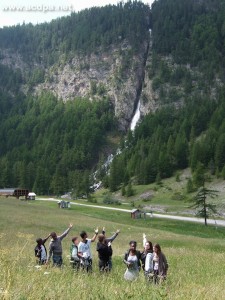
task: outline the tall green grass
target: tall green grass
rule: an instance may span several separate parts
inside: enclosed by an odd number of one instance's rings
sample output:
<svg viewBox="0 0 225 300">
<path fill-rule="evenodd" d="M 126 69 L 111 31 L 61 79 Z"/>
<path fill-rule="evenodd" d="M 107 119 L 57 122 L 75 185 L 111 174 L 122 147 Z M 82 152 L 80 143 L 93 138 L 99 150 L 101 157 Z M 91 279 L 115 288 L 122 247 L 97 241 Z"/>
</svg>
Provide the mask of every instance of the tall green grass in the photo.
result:
<svg viewBox="0 0 225 300">
<path fill-rule="evenodd" d="M 58 209 L 56 203 L 52 203 L 35 201 L 29 202 L 12 199 L 0 198 L 0 299 L 24 300 L 33 299 L 80 299 L 107 299 L 186 299 L 225 299 L 224 287 L 225 273 L 225 228 L 216 229 L 210 226 L 206 228 L 202 225 L 163 220 L 132 220 L 129 214 L 74 206 L 72 210 Z M 167 281 L 163 285 L 157 286 L 146 284 L 142 271 L 137 281 L 133 282 L 127 282 L 122 278 L 126 268 L 122 261 L 123 255 L 126 250 L 131 239 L 136 239 L 138 243 L 138 248 L 142 250 L 142 235 L 144 231 L 151 241 L 160 243 L 169 263 L 169 269 Z M 93 263 L 93 274 L 88 274 L 80 272 L 76 273 L 71 269 L 68 256 L 72 236 L 78 235 L 81 230 L 87 230 L 90 238 L 93 234 L 93 229 L 97 226 L 106 226 L 107 237 L 120 228 L 121 232 L 113 244 L 113 271 L 109 274 L 99 274 L 97 264 L 96 243 L 92 243 Z M 35 238 L 44 237 L 51 231 L 55 231 L 59 234 L 65 230 L 71 221 L 75 225 L 69 234 L 63 241 L 63 249 L 64 267 L 61 269 L 43 266 L 39 269 L 35 267 L 36 263 L 34 256 Z"/>
</svg>

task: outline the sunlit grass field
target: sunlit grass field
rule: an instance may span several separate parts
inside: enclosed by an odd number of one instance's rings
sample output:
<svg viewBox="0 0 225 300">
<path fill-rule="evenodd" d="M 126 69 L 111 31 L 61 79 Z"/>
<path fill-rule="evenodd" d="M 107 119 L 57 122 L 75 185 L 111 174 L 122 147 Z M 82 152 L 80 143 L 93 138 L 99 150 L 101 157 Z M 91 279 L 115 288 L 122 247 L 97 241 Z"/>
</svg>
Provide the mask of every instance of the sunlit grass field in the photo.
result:
<svg viewBox="0 0 225 300">
<path fill-rule="evenodd" d="M 84 207 L 74 206 L 70 209 L 58 209 L 57 203 L 44 201 L 23 201 L 12 198 L 0 198 L 0 299 L 26 300 L 31 299 L 89 299 L 186 299 L 225 299 L 225 228 L 205 227 L 199 224 L 149 218 L 145 220 L 132 220 L 129 213 L 117 212 Z M 126 268 L 122 261 L 124 253 L 127 249 L 130 240 L 137 240 L 139 249 L 142 250 L 142 235 L 144 231 L 153 243 L 159 243 L 169 262 L 169 269 L 167 281 L 162 285 L 157 286 L 146 284 L 142 271 L 137 281 L 133 282 L 127 282 L 122 278 Z M 101 229 L 104 225 L 106 229 L 106 235 L 111 236 L 118 228 L 122 231 L 113 243 L 113 271 L 109 274 L 99 274 L 97 263 L 96 242 L 91 244 L 94 264 L 92 275 L 80 272 L 76 273 L 71 268 L 68 257 L 72 236 L 78 236 L 81 230 L 86 230 L 91 238 L 97 225 Z M 36 268 L 36 261 L 34 257 L 35 238 L 47 236 L 52 230 L 60 234 L 67 228 L 70 222 L 74 225 L 70 233 L 63 241 L 63 249 L 64 267 L 60 269 L 51 266 Z"/>
</svg>

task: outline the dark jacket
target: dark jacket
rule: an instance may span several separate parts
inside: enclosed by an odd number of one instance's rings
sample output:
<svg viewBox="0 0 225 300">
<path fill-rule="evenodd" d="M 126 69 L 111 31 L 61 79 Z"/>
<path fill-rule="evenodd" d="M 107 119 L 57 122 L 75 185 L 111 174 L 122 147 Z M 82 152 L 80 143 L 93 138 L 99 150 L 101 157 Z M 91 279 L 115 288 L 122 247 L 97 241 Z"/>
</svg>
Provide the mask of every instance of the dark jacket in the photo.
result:
<svg viewBox="0 0 225 300">
<path fill-rule="evenodd" d="M 100 260 L 106 262 L 108 262 L 110 258 L 112 255 L 112 250 L 111 246 L 109 246 L 105 243 L 99 243 L 98 241 L 96 249 L 98 252 L 99 261 Z"/>
<path fill-rule="evenodd" d="M 35 255 L 35 257 L 39 258 L 40 261 L 41 259 L 41 250 L 42 252 L 41 248 L 41 245 L 45 246 L 44 247 L 46 252 L 46 257 L 47 255 L 47 251 L 45 245 L 44 245 L 48 238 L 48 237 L 44 239 L 42 239 L 42 243 L 40 246 L 40 244 L 37 244 L 34 249 Z"/>
<path fill-rule="evenodd" d="M 140 263 L 141 258 L 141 254 L 140 251 L 136 250 L 136 254 L 138 261 L 138 265 L 140 269 L 141 266 L 141 261 Z M 127 261 L 130 251 L 129 249 L 128 252 L 127 250 L 124 256 L 124 260 L 123 260 L 126 265 L 127 263 Z"/>
<path fill-rule="evenodd" d="M 162 276 L 166 276 L 167 275 L 168 267 L 168 263 L 166 258 L 164 254 L 161 252 L 159 255 L 159 259 L 158 274 Z M 153 261 L 153 267 L 154 265 L 154 259 Z"/>
</svg>

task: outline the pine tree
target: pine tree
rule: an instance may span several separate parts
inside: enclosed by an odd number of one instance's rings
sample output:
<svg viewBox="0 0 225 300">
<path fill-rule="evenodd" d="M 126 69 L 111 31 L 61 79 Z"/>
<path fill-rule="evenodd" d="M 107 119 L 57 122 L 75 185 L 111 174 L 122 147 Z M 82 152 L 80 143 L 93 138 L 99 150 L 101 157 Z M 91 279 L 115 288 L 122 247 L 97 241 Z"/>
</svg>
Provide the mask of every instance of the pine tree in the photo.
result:
<svg viewBox="0 0 225 300">
<path fill-rule="evenodd" d="M 118 188 L 118 173 L 116 160 L 115 158 L 111 164 L 110 170 L 109 183 L 109 188 L 111 192 L 115 192 Z"/>
<path fill-rule="evenodd" d="M 198 216 L 204 218 L 204 222 L 206 226 L 207 224 L 207 219 L 209 218 L 210 214 L 214 214 L 217 212 L 216 207 L 215 205 L 207 202 L 207 197 L 214 198 L 217 196 L 217 191 L 205 188 L 204 183 L 203 185 L 199 190 L 195 196 L 192 201 L 195 203 L 189 208 L 195 208 L 198 210 L 197 213 Z"/>
<path fill-rule="evenodd" d="M 159 185 L 162 183 L 161 178 L 161 177 L 160 173 L 157 173 L 156 179 L 156 183 Z"/>
<path fill-rule="evenodd" d="M 221 172 L 222 177 L 225 181 L 225 164 Z"/>
<path fill-rule="evenodd" d="M 124 184 L 123 183 L 121 191 L 121 195 L 124 196 L 126 195 L 126 189 Z"/>
<path fill-rule="evenodd" d="M 187 193 L 192 193 L 194 190 L 193 182 L 191 178 L 188 179 L 186 190 L 187 188 Z"/>
<path fill-rule="evenodd" d="M 126 196 L 129 197 L 133 196 L 134 194 L 134 192 L 131 182 L 129 182 L 127 187 Z"/>
<path fill-rule="evenodd" d="M 200 186 L 204 185 L 205 179 L 205 169 L 203 164 L 202 163 L 198 163 L 195 171 L 193 175 L 193 180 L 194 184 L 196 187 L 200 187 Z"/>
</svg>

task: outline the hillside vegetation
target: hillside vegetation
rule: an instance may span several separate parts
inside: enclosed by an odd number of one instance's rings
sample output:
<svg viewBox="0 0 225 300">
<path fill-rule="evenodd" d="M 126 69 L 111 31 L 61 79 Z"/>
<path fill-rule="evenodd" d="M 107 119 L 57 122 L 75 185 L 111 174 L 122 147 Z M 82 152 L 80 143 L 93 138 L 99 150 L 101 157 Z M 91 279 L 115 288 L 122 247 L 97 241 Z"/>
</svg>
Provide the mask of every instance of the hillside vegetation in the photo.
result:
<svg viewBox="0 0 225 300">
<path fill-rule="evenodd" d="M 1 141 L 0 154 L 0 187 L 26 187 L 40 194 L 60 194 L 70 191 L 76 196 L 89 195 L 93 179 L 89 175 L 97 170 L 96 179 L 112 192 L 126 190 L 133 185 L 147 185 L 175 175 L 181 169 L 190 168 L 192 173 L 190 177 L 191 192 L 200 186 L 197 175 L 205 173 L 225 180 L 225 136 L 224 132 L 225 120 L 224 59 L 225 25 L 223 16 L 225 12 L 224 1 L 166 0 L 159 0 L 152 5 L 152 9 L 138 1 L 130 1 L 100 8 L 92 8 L 52 22 L 36 26 L 24 25 L 1 29 L 0 35 L 2 59 L 16 53 L 24 58 L 29 68 L 12 69 L 8 64 L 0 65 L 0 137 Z M 94 81 L 90 82 L 89 98 L 76 97 L 65 103 L 49 92 L 44 92 L 38 96 L 33 94 L 33 88 L 38 84 L 50 79 L 44 76 L 51 66 L 57 74 L 65 65 L 71 63 L 75 55 L 83 55 L 87 58 L 101 50 L 108 49 L 113 45 L 115 50 L 119 43 L 118 56 L 122 59 L 122 63 L 116 72 L 110 92 L 114 93 L 115 86 L 123 91 L 123 83 L 129 81 L 128 70 L 136 70 L 139 76 L 133 78 L 120 98 L 121 103 L 117 106 L 109 96 L 103 83 Z M 115 117 L 116 111 L 130 124 L 122 108 L 129 107 L 132 114 L 140 98 L 142 108 L 150 107 L 140 121 L 134 132 L 128 131 L 123 139 L 119 130 L 119 117 Z M 102 167 L 109 153 L 116 152 L 117 146 L 120 150 L 114 158 L 109 172 Z M 134 54 L 145 55 L 130 66 Z M 142 45 L 146 47 L 148 53 L 139 52 Z M 82 65 L 84 71 L 92 68 L 88 65 Z M 63 83 L 63 89 L 68 89 L 68 81 Z M 144 64 L 140 70 L 137 62 Z M 129 92 L 132 88 L 132 98 Z M 145 76 L 141 73 L 145 69 Z"/>
<path fill-rule="evenodd" d="M 38 298 L 43 299 L 59 299 L 72 300 L 75 296 L 82 300 L 91 299 L 103 299 L 107 300 L 122 299 L 171 299 L 223 299 L 224 295 L 224 239 L 225 233 L 223 228 L 205 227 L 201 225 L 153 219 L 139 220 L 132 220 L 129 213 L 107 211 L 90 208 L 73 207 L 69 210 L 57 208 L 57 203 L 48 203 L 41 201 L 22 201 L 11 198 L 5 199 L 1 197 L 0 202 L 1 207 L 0 214 L 0 240 L 1 244 L 0 257 L 0 265 L 1 269 L 0 278 L 0 294 L 1 299 L 25 300 Z M 97 265 L 96 244 L 92 243 L 92 252 L 94 256 L 94 274 L 75 273 L 71 270 L 68 257 L 71 237 L 78 235 L 81 230 L 86 230 L 92 237 L 93 229 L 97 226 L 105 226 L 108 237 L 120 227 L 121 232 L 113 244 L 113 272 L 107 275 L 99 274 Z M 142 235 L 144 231 L 153 243 L 159 242 L 169 262 L 169 269 L 167 281 L 161 286 L 147 286 L 142 273 L 137 281 L 132 283 L 124 281 L 123 276 L 125 269 L 122 259 L 131 239 L 137 240 L 139 249 L 142 249 Z M 37 269 L 34 256 L 35 238 L 44 237 L 54 229 L 58 234 L 63 232 L 71 221 L 74 225 L 71 232 L 63 241 L 64 257 L 64 269 L 55 269 L 50 266 L 46 268 Z"/>
</svg>

